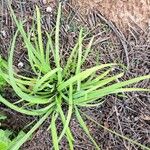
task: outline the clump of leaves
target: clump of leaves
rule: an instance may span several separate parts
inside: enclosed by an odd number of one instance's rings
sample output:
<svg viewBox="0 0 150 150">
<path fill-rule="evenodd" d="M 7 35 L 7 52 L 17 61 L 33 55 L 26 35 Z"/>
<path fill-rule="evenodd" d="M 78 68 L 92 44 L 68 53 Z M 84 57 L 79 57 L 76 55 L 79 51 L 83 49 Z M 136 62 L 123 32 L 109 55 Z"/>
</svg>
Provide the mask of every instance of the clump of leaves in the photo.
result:
<svg viewBox="0 0 150 150">
<path fill-rule="evenodd" d="M 0 149 L 3 150 L 8 150 L 9 146 L 11 142 L 11 139 L 10 141 L 9 137 L 11 134 L 12 133 L 8 130 L 4 130 L 0 129 Z"/>
<path fill-rule="evenodd" d="M 0 113 L 0 122 L 3 120 L 7 119 L 7 117 L 2 113 Z M 0 125 L 1 125 L 2 124 L 0 124 Z"/>
<path fill-rule="evenodd" d="M 83 41 L 85 36 L 83 35 L 83 31 L 81 28 L 79 35 L 76 45 L 74 46 L 68 59 L 65 66 L 62 68 L 60 61 L 61 57 L 59 53 L 60 49 L 59 34 L 60 27 L 61 9 L 61 4 L 59 4 L 58 12 L 55 30 L 55 37 L 53 41 L 53 31 L 49 33 L 42 31 L 41 24 L 40 9 L 36 7 L 37 24 L 32 25 L 31 32 L 27 33 L 24 29 L 22 21 L 18 21 L 12 9 L 10 8 L 12 16 L 16 24 L 18 29 L 14 35 L 12 43 L 9 57 L 8 62 L 8 72 L 4 72 L 0 67 L 0 72 L 2 76 L 11 86 L 15 92 L 21 99 L 14 104 L 11 103 L 0 95 L 0 102 L 4 104 L 14 110 L 24 114 L 35 116 L 41 116 L 41 118 L 31 129 L 27 134 L 18 141 L 18 143 L 14 144 L 11 150 L 18 150 L 20 147 L 49 116 L 52 120 L 48 129 L 51 129 L 51 132 L 53 144 L 55 150 L 59 150 L 59 143 L 64 136 L 68 141 L 69 145 L 69 149 L 74 149 L 73 142 L 74 144 L 74 138 L 71 131 L 69 124 L 73 114 L 75 115 L 78 121 L 85 132 L 93 143 L 95 145 L 96 149 L 100 149 L 100 145 L 98 145 L 91 135 L 85 122 L 81 115 L 80 107 L 90 107 L 99 106 L 103 102 L 103 98 L 108 95 L 113 94 L 125 92 L 138 91 L 150 91 L 149 89 L 137 88 L 131 88 L 125 87 L 138 82 L 150 78 L 150 75 L 147 75 L 128 80 L 127 81 L 117 82 L 124 74 L 124 72 L 121 72 L 115 75 L 110 74 L 111 70 L 119 66 L 118 64 L 114 63 L 104 64 L 92 67 L 84 70 L 82 66 L 86 59 L 91 49 L 94 37 L 92 37 L 86 49 L 87 50 L 83 50 Z M 29 61 L 33 72 L 35 75 L 31 77 L 28 77 L 15 73 L 13 69 L 13 58 L 15 47 L 16 39 L 19 32 L 22 37 L 27 49 Z M 61 133 L 58 133 L 57 130 L 56 122 L 58 118 L 61 119 L 63 126 Z M 45 33 L 47 37 L 46 47 L 44 47 L 42 35 Z M 67 113 L 62 109 L 64 104 L 68 109 Z M 54 64 L 50 59 L 50 55 L 54 62 Z M 97 73 L 99 70 L 101 73 Z M 19 106 L 17 106 L 18 102 Z"/>
<path fill-rule="evenodd" d="M 14 132 L 10 132 L 12 131 L 5 129 L 7 130 L 4 130 L 0 129 L 0 150 L 10 150 L 13 146 L 15 144 L 20 140 L 20 138 L 24 137 L 25 133 L 21 131 L 18 135 L 18 136 L 13 139 L 11 139 L 11 137 L 13 133 Z"/>
<path fill-rule="evenodd" d="M 7 129 L 3 130 L 5 129 L 0 129 L 0 150 L 10 150 L 13 145 L 17 143 L 19 139 L 23 137 L 25 134 L 25 133 L 21 131 L 22 132 L 19 132 L 18 136 L 12 139 L 11 137 L 13 133 L 13 132 Z M 1 121 L 5 120 L 7 117 L 5 115 L 1 114 L 0 115 L 0 127 L 1 125 Z"/>
</svg>

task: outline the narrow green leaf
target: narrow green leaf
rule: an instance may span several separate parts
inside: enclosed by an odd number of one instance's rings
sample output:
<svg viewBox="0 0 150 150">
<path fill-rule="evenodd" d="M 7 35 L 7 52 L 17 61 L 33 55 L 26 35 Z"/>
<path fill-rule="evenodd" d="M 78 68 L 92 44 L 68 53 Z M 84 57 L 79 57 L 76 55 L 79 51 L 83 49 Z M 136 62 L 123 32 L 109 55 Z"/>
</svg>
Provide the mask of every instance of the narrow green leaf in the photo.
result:
<svg viewBox="0 0 150 150">
<path fill-rule="evenodd" d="M 99 102 L 97 102 L 93 104 L 91 103 L 82 103 L 78 104 L 78 106 L 83 107 L 98 107 L 104 103 L 104 99 L 102 102 L 102 100 Z"/>
<path fill-rule="evenodd" d="M 81 65 L 82 61 L 81 63 L 82 59 L 82 39 L 83 29 L 81 29 L 79 35 L 79 43 L 78 54 L 78 58 L 76 70 L 76 75 L 80 73 L 81 69 Z M 77 82 L 77 91 L 81 90 L 80 89 L 81 82 L 79 79 Z"/>
<path fill-rule="evenodd" d="M 44 57 L 44 53 L 43 42 L 41 41 L 43 41 L 42 37 L 41 24 L 41 18 L 40 11 L 38 7 L 39 6 L 36 6 L 37 20 L 37 26 L 38 40 L 40 50 L 41 58 L 40 59 L 42 60 L 42 64 L 45 64 Z"/>
<path fill-rule="evenodd" d="M 31 96 L 23 92 L 17 85 L 13 74 L 14 74 L 13 69 L 13 56 L 15 45 L 16 40 L 18 32 L 19 31 L 17 31 L 13 38 L 12 44 L 11 46 L 10 55 L 8 61 L 8 67 L 9 77 L 10 83 L 17 95 L 23 99 L 31 103 L 35 103 L 42 104 L 48 103 L 50 101 L 47 99 L 42 99 L 39 97 L 35 96 Z"/>
<path fill-rule="evenodd" d="M 47 45 L 50 45 L 48 47 L 51 47 L 48 49 L 47 47 L 46 53 L 46 58 L 47 62 L 49 62 L 49 58 L 50 50 L 52 52 L 54 59 L 55 63 L 56 61 L 55 54 L 53 41 L 52 40 L 52 36 L 51 38 L 52 35 L 49 35 L 47 31 L 46 33 L 48 40 Z M 52 32 L 50 33 L 52 34 Z"/>
<path fill-rule="evenodd" d="M 75 111 L 77 119 L 80 125 L 88 136 L 93 143 L 95 145 L 96 149 L 100 150 L 99 146 L 97 144 L 90 134 L 90 133 L 87 127 L 80 114 L 77 107 L 75 107 Z"/>
<path fill-rule="evenodd" d="M 103 73 L 99 75 L 94 79 L 86 82 L 81 85 L 81 88 L 84 89 L 88 88 L 88 87 L 93 85 L 98 82 L 98 81 L 102 79 L 108 75 L 110 73 L 111 69 L 109 69 Z"/>
<path fill-rule="evenodd" d="M 64 135 L 66 131 L 69 126 L 69 124 L 71 119 L 72 113 L 73 105 L 72 101 L 73 102 L 72 98 L 72 94 L 73 90 L 72 92 L 73 88 L 72 90 L 72 85 L 70 85 L 69 96 L 69 108 L 67 117 L 62 131 L 59 137 L 58 141 L 60 141 Z"/>
<path fill-rule="evenodd" d="M 82 63 L 81 63 L 82 65 L 85 61 L 90 51 L 94 40 L 94 36 L 93 36 L 90 41 L 87 47 L 84 55 L 82 59 Z"/>
<path fill-rule="evenodd" d="M 58 113 L 56 113 L 54 117 L 54 121 L 56 121 L 58 117 Z M 50 123 L 47 129 L 48 132 L 51 128 L 51 125 L 53 124 Z"/>
<path fill-rule="evenodd" d="M 25 134 L 23 131 L 20 131 L 17 136 L 17 137 L 14 138 L 9 145 L 9 146 L 8 150 L 10 150 L 12 146 L 16 143 L 22 138 L 26 135 Z M 6 150 L 6 149 L 5 148 L 5 150 Z"/>
<path fill-rule="evenodd" d="M 76 43 L 76 44 L 72 50 L 70 55 L 65 66 L 63 70 L 64 77 L 66 77 L 68 69 L 69 69 L 71 62 L 72 64 L 72 60 L 74 56 L 74 55 L 78 48 L 78 44 L 80 43 Z"/>
<path fill-rule="evenodd" d="M 143 76 L 135 78 L 125 81 L 116 83 L 103 88 L 98 90 L 96 90 L 92 92 L 90 92 L 86 98 L 85 100 L 85 97 L 82 97 L 74 100 L 75 105 L 76 104 L 79 104 L 83 102 L 89 102 L 87 103 L 91 102 L 95 101 L 95 100 L 110 94 L 115 93 L 117 93 L 117 91 L 115 92 L 115 90 L 120 90 L 121 92 L 120 88 L 125 87 L 123 86 L 127 86 L 131 84 L 139 82 L 143 80 L 148 79 L 150 78 L 150 75 L 147 75 Z"/>
<path fill-rule="evenodd" d="M 23 114 L 29 115 L 32 116 L 38 116 L 42 115 L 44 110 L 34 111 L 24 109 L 17 106 L 11 103 L 7 100 L 5 99 L 0 95 L 0 102 L 2 103 L 13 110 L 14 110 Z M 45 109 L 46 111 L 46 108 Z"/>
<path fill-rule="evenodd" d="M 61 119 L 64 126 L 65 126 L 66 120 L 64 113 L 61 107 L 60 98 L 62 97 L 59 97 L 59 100 L 56 96 L 57 107 L 58 111 L 60 114 Z M 66 130 L 66 137 L 69 143 L 70 149 L 71 150 L 73 150 L 73 145 L 72 141 L 74 141 L 74 139 L 70 129 L 69 126 L 68 126 Z"/>
<path fill-rule="evenodd" d="M 122 88 L 118 89 L 112 92 L 112 93 L 116 93 L 129 92 L 135 92 L 133 91 L 140 92 L 150 92 L 150 89 L 142 88 Z"/>
<path fill-rule="evenodd" d="M 81 29 L 79 35 L 79 42 L 78 55 L 78 59 L 77 63 L 76 74 L 80 73 L 81 67 L 82 51 L 82 39 L 83 29 Z"/>
<path fill-rule="evenodd" d="M 36 50 L 35 49 L 32 44 L 28 38 L 26 33 L 21 22 L 17 20 L 17 19 L 12 8 L 11 7 L 10 3 L 8 2 L 9 5 L 8 5 L 11 12 L 11 14 L 16 24 L 18 29 L 20 32 L 22 36 L 26 46 L 28 50 L 28 54 L 30 63 L 32 68 L 35 73 L 36 73 L 36 70 L 34 65 L 33 60 L 37 63 L 38 63 L 35 57 L 32 52 Z"/>
<path fill-rule="evenodd" d="M 7 119 L 7 116 L 0 112 L 0 120 L 4 120 Z"/>
<path fill-rule="evenodd" d="M 124 73 L 120 73 L 120 74 L 110 77 L 106 79 L 102 80 L 98 82 L 94 85 L 92 86 L 94 87 L 92 87 L 88 90 L 85 91 L 86 94 L 99 88 L 104 86 L 105 85 L 106 85 L 111 82 L 114 81 L 115 81 L 120 78 L 124 75 Z"/>
<path fill-rule="evenodd" d="M 92 85 L 89 87 L 90 88 L 84 91 L 80 91 L 76 93 L 75 93 L 73 97 L 76 98 L 84 96 L 87 96 L 87 94 L 100 88 L 101 87 L 105 86 L 103 85 L 108 85 L 106 84 L 113 82 L 111 81 L 116 81 L 117 79 L 122 77 L 124 74 L 125 73 L 120 73 L 120 74 L 113 76 L 103 80 L 100 80 L 100 81 L 95 84 L 97 85 Z"/>
<path fill-rule="evenodd" d="M 45 59 L 46 65 L 47 63 L 50 67 L 50 71 L 51 70 L 50 57 L 50 52 L 54 50 L 52 48 L 51 50 L 52 45 L 52 41 L 49 41 L 52 39 L 48 37 L 50 37 L 48 33 L 46 32 L 45 32 L 47 36 L 47 40 L 46 49 Z M 55 59 L 54 58 L 54 60 L 55 60 Z"/>
<path fill-rule="evenodd" d="M 59 37 L 60 25 L 61 11 L 61 3 L 59 3 L 58 11 L 56 24 L 55 39 L 55 55 L 56 61 L 55 59 L 56 63 L 55 61 L 56 65 L 57 66 L 55 67 L 60 68 L 60 63 L 59 48 L 60 48 L 59 45 Z M 58 84 L 60 84 L 62 79 L 61 72 L 61 71 L 62 70 L 58 71 Z"/>
<path fill-rule="evenodd" d="M 51 130 L 53 145 L 55 150 L 59 150 L 59 145 L 58 142 L 59 144 L 57 134 L 57 130 L 55 122 L 55 116 L 53 113 L 51 123 Z"/>
<path fill-rule="evenodd" d="M 40 79 L 37 81 L 35 85 L 33 90 L 34 92 L 38 91 L 38 89 L 45 81 L 50 80 L 51 82 L 51 79 L 55 78 L 53 77 L 55 73 L 57 73 L 60 69 L 61 68 L 57 68 L 55 69 L 50 71 L 46 74 Z"/>
<path fill-rule="evenodd" d="M 66 81 L 62 83 L 58 86 L 58 91 L 60 91 L 67 87 L 69 85 L 74 83 L 75 82 L 80 80 L 81 81 L 85 79 L 91 75 L 93 73 L 97 71 L 106 67 L 111 67 L 117 65 L 115 64 L 111 63 L 113 64 L 105 64 L 98 66 L 92 67 L 94 68 L 87 69 L 84 71 L 72 77 Z"/>
<path fill-rule="evenodd" d="M 25 134 L 25 136 L 21 138 L 18 142 L 14 144 L 10 150 L 19 150 L 19 149 L 29 138 L 42 124 L 48 117 L 51 113 L 52 111 L 53 110 L 49 110 L 39 121 L 35 124 L 27 134 Z"/>
</svg>

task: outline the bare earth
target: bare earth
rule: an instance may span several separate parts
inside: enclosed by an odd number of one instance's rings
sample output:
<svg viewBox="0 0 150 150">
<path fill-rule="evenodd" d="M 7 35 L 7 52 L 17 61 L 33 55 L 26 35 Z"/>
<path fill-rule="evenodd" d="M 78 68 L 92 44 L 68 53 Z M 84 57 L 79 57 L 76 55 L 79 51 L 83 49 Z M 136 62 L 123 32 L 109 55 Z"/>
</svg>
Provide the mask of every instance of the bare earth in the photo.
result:
<svg viewBox="0 0 150 150">
<path fill-rule="evenodd" d="M 96 9 L 100 11 L 104 16 L 117 24 L 117 26 L 122 28 L 126 27 L 127 28 L 136 24 L 137 25 L 142 29 L 144 30 L 149 24 L 150 26 L 150 0 L 73 0 L 73 3 L 81 7 L 80 8 L 81 12 L 84 12 L 88 10 L 89 9 Z"/>
</svg>

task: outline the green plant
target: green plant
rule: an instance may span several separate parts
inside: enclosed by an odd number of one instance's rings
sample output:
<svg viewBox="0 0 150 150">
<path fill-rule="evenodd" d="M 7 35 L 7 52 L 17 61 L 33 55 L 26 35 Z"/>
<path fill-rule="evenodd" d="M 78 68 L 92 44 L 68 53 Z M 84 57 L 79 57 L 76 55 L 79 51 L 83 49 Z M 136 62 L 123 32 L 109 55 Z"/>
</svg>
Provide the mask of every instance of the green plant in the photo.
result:
<svg viewBox="0 0 150 150">
<path fill-rule="evenodd" d="M 23 137 L 25 134 L 25 133 L 21 131 L 22 132 L 19 132 L 18 136 L 12 139 L 10 136 L 12 136 L 13 132 L 7 129 L 3 130 L 5 129 L 0 129 L 0 150 L 10 150 L 13 145 L 17 143 L 19 139 Z M 0 114 L 0 127 L 1 125 L 1 121 L 6 119 L 8 117 L 4 116 L 6 115 Z"/>
<path fill-rule="evenodd" d="M 0 150 L 8 150 L 12 149 L 10 148 L 14 146 L 13 145 L 17 143 L 20 139 L 20 138 L 24 137 L 25 133 L 21 131 L 18 135 L 18 136 L 11 140 L 10 136 L 14 133 L 12 132 L 11 131 L 6 129 L 7 130 L 4 130 L 0 129 Z"/>
<path fill-rule="evenodd" d="M 5 120 L 7 118 L 4 114 L 0 113 L 0 121 Z"/>
<path fill-rule="evenodd" d="M 77 42 L 74 48 L 73 48 L 65 66 L 62 68 L 60 61 L 61 59 L 59 52 L 60 48 L 59 35 L 60 26 L 61 8 L 61 4 L 59 4 L 58 12 L 55 30 L 55 35 L 53 31 L 50 34 L 46 32 L 42 32 L 40 20 L 40 12 L 38 7 L 36 7 L 37 25 L 33 24 L 30 33 L 26 33 L 23 27 L 24 26 L 22 22 L 18 21 L 11 7 L 10 8 L 11 13 L 14 20 L 17 26 L 17 30 L 13 38 L 8 63 L 7 71 L 3 71 L 0 67 L 0 73 L 5 80 L 10 84 L 15 92 L 21 99 L 14 104 L 3 98 L 0 94 L 0 102 L 4 104 L 14 110 L 24 114 L 35 116 L 41 116 L 41 118 L 31 129 L 28 133 L 24 136 L 15 144 L 11 148 L 11 150 L 18 150 L 22 144 L 26 141 L 49 116 L 52 120 L 48 129 L 51 129 L 51 132 L 53 144 L 55 150 L 59 150 L 59 143 L 64 136 L 67 139 L 69 144 L 69 149 L 74 149 L 73 144 L 74 140 L 69 124 L 73 114 L 75 115 L 78 121 L 85 132 L 93 143 L 95 145 L 96 149 L 100 149 L 100 147 L 93 138 L 90 133 L 87 126 L 82 117 L 80 107 L 92 107 L 100 105 L 102 102 L 102 98 L 107 95 L 125 92 L 140 91 L 150 91 L 149 89 L 137 88 L 131 88 L 125 87 L 131 84 L 150 78 L 150 75 L 147 75 L 121 82 L 116 81 L 125 74 L 122 72 L 115 75 L 110 75 L 111 69 L 114 69 L 120 65 L 114 63 L 98 65 L 91 68 L 85 69 L 87 70 L 82 69 L 83 64 L 86 60 L 91 48 L 94 38 L 92 37 L 85 51 L 83 51 L 83 45 L 82 45 L 84 38 L 83 31 L 81 28 Z M 31 77 L 27 77 L 22 75 L 17 74 L 13 69 L 13 58 L 15 47 L 16 39 L 19 32 L 23 38 L 28 54 L 29 62 L 33 71 L 35 75 Z M 63 128 L 60 134 L 58 136 L 56 122 L 59 117 L 63 123 Z M 46 48 L 44 47 L 42 35 L 45 33 L 47 40 Z M 67 107 L 68 111 L 67 113 L 63 110 L 63 106 Z M 50 61 L 50 56 L 53 57 L 54 63 Z M 18 102 L 22 107 L 17 106 Z M 98 73 L 99 70 L 103 73 Z M 55 37 L 53 42 L 53 36 Z"/>
<path fill-rule="evenodd" d="M 0 55 L 0 68 L 4 70 L 6 69 L 7 65 L 7 64 L 1 57 Z M 6 82 L 2 75 L 0 73 L 0 91 L 1 89 L 6 83 Z"/>
</svg>

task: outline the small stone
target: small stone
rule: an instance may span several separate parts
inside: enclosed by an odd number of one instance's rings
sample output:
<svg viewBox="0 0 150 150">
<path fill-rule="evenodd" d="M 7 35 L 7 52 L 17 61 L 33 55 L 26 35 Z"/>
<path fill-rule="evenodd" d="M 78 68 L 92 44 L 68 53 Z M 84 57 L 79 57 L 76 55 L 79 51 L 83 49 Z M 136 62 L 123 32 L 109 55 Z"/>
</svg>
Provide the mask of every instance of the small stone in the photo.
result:
<svg viewBox="0 0 150 150">
<path fill-rule="evenodd" d="M 42 0 L 42 2 L 45 6 L 47 4 L 47 0 Z"/>
<path fill-rule="evenodd" d="M 134 121 L 138 121 L 139 119 L 139 117 L 135 117 L 134 120 Z"/>
<path fill-rule="evenodd" d="M 21 68 L 25 65 L 21 62 L 18 63 L 18 68 Z"/>
<path fill-rule="evenodd" d="M 145 73 L 149 73 L 149 69 L 147 67 L 145 70 Z"/>
<path fill-rule="evenodd" d="M 48 6 L 46 9 L 46 12 L 51 13 L 52 11 L 52 7 Z"/>
<path fill-rule="evenodd" d="M 1 33 L 4 38 L 6 38 L 7 37 L 6 32 L 5 30 L 2 30 Z"/>
</svg>

